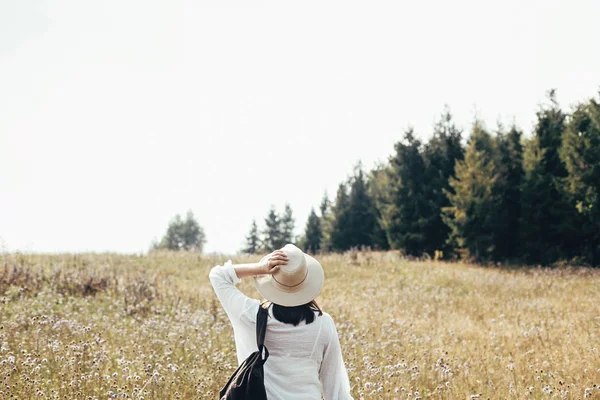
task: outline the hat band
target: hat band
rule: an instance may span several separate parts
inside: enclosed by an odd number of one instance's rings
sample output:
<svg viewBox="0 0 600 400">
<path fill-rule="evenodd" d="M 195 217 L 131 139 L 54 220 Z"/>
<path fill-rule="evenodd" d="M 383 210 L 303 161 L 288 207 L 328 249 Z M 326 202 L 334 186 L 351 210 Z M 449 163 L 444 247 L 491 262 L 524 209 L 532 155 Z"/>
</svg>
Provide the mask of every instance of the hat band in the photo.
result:
<svg viewBox="0 0 600 400">
<path fill-rule="evenodd" d="M 290 292 L 294 292 L 298 290 L 302 287 L 306 280 L 308 275 L 308 269 L 307 267 L 306 272 L 306 273 L 303 279 L 298 283 L 294 285 L 288 285 L 278 281 L 274 275 L 271 275 L 271 278 L 275 281 L 278 286 L 282 286 L 284 291 Z"/>
</svg>

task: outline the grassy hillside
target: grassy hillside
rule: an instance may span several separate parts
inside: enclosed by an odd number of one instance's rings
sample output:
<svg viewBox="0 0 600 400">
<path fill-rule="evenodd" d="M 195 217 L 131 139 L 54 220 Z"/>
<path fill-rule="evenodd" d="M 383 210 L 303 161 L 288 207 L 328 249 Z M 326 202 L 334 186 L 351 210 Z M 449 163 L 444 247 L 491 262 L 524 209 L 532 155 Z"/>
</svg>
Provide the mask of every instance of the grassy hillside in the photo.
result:
<svg viewBox="0 0 600 400">
<path fill-rule="evenodd" d="M 499 270 L 456 264 L 402 261 L 394 252 L 321 256 L 326 275 L 325 287 L 318 301 L 336 320 L 355 398 L 513 399 L 562 398 L 600 398 L 600 270 Z M 227 259 L 187 254 L 156 253 L 149 256 L 91 255 L 44 256 L 0 255 L 0 398 L 39 398 L 117 398 L 172 399 L 213 398 L 235 367 L 235 350 L 231 328 L 212 291 L 207 276 L 211 267 Z M 257 295 L 250 281 L 242 282 L 241 289 L 253 297 Z"/>
</svg>

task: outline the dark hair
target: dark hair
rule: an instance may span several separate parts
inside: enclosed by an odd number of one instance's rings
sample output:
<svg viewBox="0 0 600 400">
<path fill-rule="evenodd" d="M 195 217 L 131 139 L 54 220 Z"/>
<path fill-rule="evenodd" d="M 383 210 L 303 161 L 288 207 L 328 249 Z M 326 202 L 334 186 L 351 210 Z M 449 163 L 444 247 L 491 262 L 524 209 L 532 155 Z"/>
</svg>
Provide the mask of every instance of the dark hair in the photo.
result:
<svg viewBox="0 0 600 400">
<path fill-rule="evenodd" d="M 278 321 L 296 326 L 303 320 L 308 324 L 312 323 L 315 319 L 315 312 L 318 312 L 319 317 L 324 314 L 318 304 L 314 300 L 301 306 L 288 307 L 279 305 L 273 303 L 273 315 Z"/>
</svg>

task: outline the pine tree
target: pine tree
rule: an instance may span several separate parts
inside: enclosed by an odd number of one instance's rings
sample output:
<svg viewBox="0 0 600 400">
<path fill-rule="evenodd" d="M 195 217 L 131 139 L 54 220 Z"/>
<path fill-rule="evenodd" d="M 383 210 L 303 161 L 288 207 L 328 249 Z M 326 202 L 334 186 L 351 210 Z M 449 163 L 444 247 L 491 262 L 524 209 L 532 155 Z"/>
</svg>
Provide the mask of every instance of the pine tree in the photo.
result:
<svg viewBox="0 0 600 400">
<path fill-rule="evenodd" d="M 374 202 L 379 228 L 377 234 L 377 247 L 383 250 L 387 250 L 391 248 L 391 244 L 387 233 L 392 227 L 393 222 L 389 215 L 392 213 L 392 207 L 393 203 L 391 198 L 392 178 L 392 173 L 390 163 L 376 165 L 370 173 L 369 178 L 369 189 L 370 195 Z"/>
<path fill-rule="evenodd" d="M 345 251 L 351 247 L 348 229 L 349 195 L 348 197 L 347 187 L 345 183 L 340 183 L 338 187 L 335 203 L 332 210 L 332 223 L 330 235 L 331 246 L 331 250 L 336 251 Z"/>
<path fill-rule="evenodd" d="M 525 143 L 523 158 L 524 176 L 521 191 L 521 200 L 522 215 L 519 230 L 520 235 L 519 239 L 519 251 L 522 259 L 529 263 L 537 263 L 542 262 L 546 242 L 547 228 L 544 223 L 546 210 L 551 199 L 550 194 L 551 187 L 548 182 L 543 166 L 543 158 L 545 151 L 540 147 L 538 138 L 534 136 Z M 558 256 L 556 252 L 545 260 L 556 259 Z"/>
<path fill-rule="evenodd" d="M 348 200 L 347 228 L 348 242 L 348 247 L 361 247 L 363 246 L 373 248 L 378 242 L 380 230 L 379 222 L 377 217 L 375 204 L 369 193 L 368 182 L 365 175 L 360 161 L 355 168 L 354 174 L 351 178 L 350 183 L 350 192 Z"/>
<path fill-rule="evenodd" d="M 260 243 L 259 233 L 255 218 L 252 222 L 251 228 L 249 233 L 246 237 L 246 244 L 243 250 L 244 253 L 251 254 L 255 254 L 259 251 Z"/>
<path fill-rule="evenodd" d="M 561 157 L 565 164 L 568 174 L 568 183 L 567 188 L 581 219 L 582 253 L 586 261 L 595 266 L 600 265 L 600 104 L 594 98 L 589 101 L 578 105 L 573 113 L 563 137 L 563 145 L 561 151 Z"/>
<path fill-rule="evenodd" d="M 381 171 L 385 171 L 385 166 L 378 166 L 369 173 L 367 177 L 368 196 L 369 196 L 373 214 L 375 217 L 375 226 L 372 234 L 373 238 L 373 248 L 379 250 L 389 250 L 390 246 L 386 230 L 384 226 L 384 219 L 382 211 L 378 205 L 378 198 L 380 195 L 381 187 L 381 183 L 383 180 L 383 175 Z"/>
<path fill-rule="evenodd" d="M 320 249 L 322 238 L 322 234 L 321 221 L 315 212 L 314 208 L 312 208 L 307 221 L 305 229 L 304 237 L 302 243 L 304 250 L 312 254 L 316 254 Z"/>
<path fill-rule="evenodd" d="M 203 229 L 195 219 L 193 213 L 190 209 L 186 214 L 186 218 L 183 224 L 182 230 L 183 242 L 183 250 L 189 251 L 193 251 L 202 252 L 206 239 L 205 234 Z"/>
<path fill-rule="evenodd" d="M 517 258 L 519 245 L 519 227 L 521 215 L 521 188 L 524 174 L 523 169 L 523 150 L 521 142 L 522 132 L 513 125 L 506 135 L 500 126 L 498 133 L 497 142 L 499 152 L 498 169 L 498 179 L 496 187 L 496 193 L 500 202 L 495 213 L 497 218 L 494 243 L 496 259 L 508 259 L 513 260 Z"/>
<path fill-rule="evenodd" d="M 496 166 L 494 149 L 492 137 L 483 128 L 479 122 L 475 122 L 463 160 L 458 162 L 456 166 L 455 177 L 450 179 L 449 183 L 452 191 L 446 191 L 451 206 L 443 208 L 443 219 L 450 229 L 449 241 L 457 247 L 465 256 L 473 258 L 478 261 L 491 259 L 494 249 L 494 233 L 496 219 L 494 214 L 497 209 L 498 201 L 494 194 L 494 190 L 498 176 L 495 170 Z"/>
<path fill-rule="evenodd" d="M 281 225 L 280 229 L 281 233 L 281 247 L 285 246 L 285 244 L 295 242 L 294 234 L 293 234 L 295 226 L 295 221 L 291 207 L 287 202 L 285 205 L 284 214 L 280 217 Z"/>
<path fill-rule="evenodd" d="M 263 233 L 262 242 L 262 251 L 266 252 L 270 252 L 283 247 L 282 233 L 281 228 L 280 220 L 277 214 L 274 206 L 272 206 L 265 220 L 265 228 L 262 233 Z"/>
<path fill-rule="evenodd" d="M 423 202 L 421 206 L 421 219 L 420 223 L 421 233 L 425 239 L 421 251 L 432 255 L 438 249 L 448 254 L 451 250 L 448 246 L 447 241 L 450 231 L 449 227 L 445 224 L 442 218 L 442 208 L 448 207 L 450 203 L 446 193 L 453 193 L 449 183 L 451 178 L 455 177 L 455 164 L 464 158 L 464 149 L 462 143 L 462 131 L 456 127 L 447 106 L 440 119 L 435 125 L 432 137 L 423 148 L 422 155 L 425 165 L 425 172 L 422 183 L 423 189 Z"/>
<path fill-rule="evenodd" d="M 320 246 L 321 251 L 332 251 L 331 234 L 333 228 L 333 219 L 332 208 L 331 203 L 328 197 L 327 192 L 325 192 L 320 205 L 320 219 L 322 235 Z"/>
<path fill-rule="evenodd" d="M 204 230 L 195 219 L 192 211 L 189 210 L 184 221 L 180 215 L 176 215 L 169 224 L 167 231 L 156 248 L 174 250 L 193 251 L 202 252 L 204 245 L 206 242 L 206 236 Z"/>
<path fill-rule="evenodd" d="M 546 265 L 562 259 L 569 259 L 578 254 L 580 241 L 578 223 L 579 216 L 569 200 L 564 184 L 567 173 L 565 166 L 560 157 L 560 149 L 565 128 L 565 115 L 556 102 L 554 91 L 550 91 L 550 105 L 542 108 L 538 113 L 534 136 L 527 147 L 524 156 L 525 177 L 522 190 L 522 216 L 520 229 L 522 252 L 526 262 Z"/>
<path fill-rule="evenodd" d="M 402 142 L 395 143 L 396 154 L 390 159 L 390 166 L 385 177 L 386 172 L 379 172 L 379 179 L 384 181 L 388 184 L 387 193 L 378 192 L 379 208 L 385 221 L 384 225 L 390 245 L 393 249 L 402 249 L 406 254 L 419 256 L 425 251 L 427 238 L 423 229 L 424 217 L 428 205 L 425 190 L 425 164 L 421 152 L 421 142 L 415 138 L 413 130 L 409 129 L 405 134 Z"/>
<path fill-rule="evenodd" d="M 183 225 L 183 222 L 180 215 L 178 213 L 170 222 L 166 232 L 161 241 L 159 245 L 159 249 L 177 250 L 181 250 L 184 242 L 182 229 Z"/>
</svg>

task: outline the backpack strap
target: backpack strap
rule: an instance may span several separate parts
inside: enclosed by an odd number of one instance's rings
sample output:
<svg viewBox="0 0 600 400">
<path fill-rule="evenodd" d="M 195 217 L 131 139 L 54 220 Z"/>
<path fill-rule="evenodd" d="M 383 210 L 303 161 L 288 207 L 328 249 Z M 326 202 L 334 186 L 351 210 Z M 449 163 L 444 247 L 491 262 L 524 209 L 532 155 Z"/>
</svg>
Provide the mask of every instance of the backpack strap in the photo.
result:
<svg viewBox="0 0 600 400">
<path fill-rule="evenodd" d="M 256 331 L 257 346 L 261 351 L 261 346 L 264 346 L 264 342 L 266 334 L 267 323 L 268 315 L 268 305 L 264 304 L 260 304 L 259 309 L 257 314 Z"/>
</svg>

